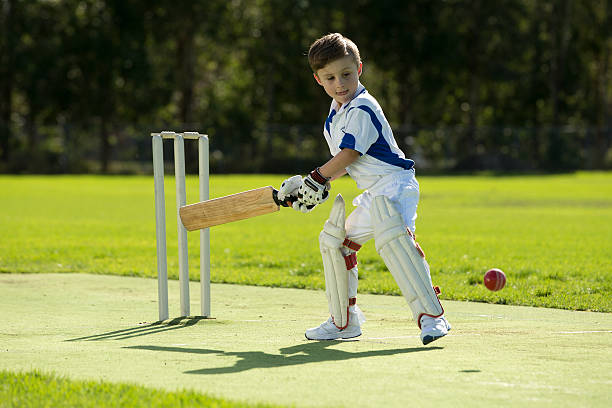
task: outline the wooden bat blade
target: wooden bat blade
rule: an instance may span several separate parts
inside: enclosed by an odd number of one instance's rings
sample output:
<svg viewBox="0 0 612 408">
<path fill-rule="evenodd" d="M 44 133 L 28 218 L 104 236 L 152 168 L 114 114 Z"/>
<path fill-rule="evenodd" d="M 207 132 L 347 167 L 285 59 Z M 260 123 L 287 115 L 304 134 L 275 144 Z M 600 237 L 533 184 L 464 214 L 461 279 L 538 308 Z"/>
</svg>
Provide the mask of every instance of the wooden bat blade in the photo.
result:
<svg viewBox="0 0 612 408">
<path fill-rule="evenodd" d="M 231 222 L 250 218 L 279 210 L 279 205 L 275 200 L 275 189 L 270 186 L 260 188 L 201 202 L 181 207 L 179 210 L 180 217 L 186 229 L 190 231 L 206 228 Z"/>
</svg>

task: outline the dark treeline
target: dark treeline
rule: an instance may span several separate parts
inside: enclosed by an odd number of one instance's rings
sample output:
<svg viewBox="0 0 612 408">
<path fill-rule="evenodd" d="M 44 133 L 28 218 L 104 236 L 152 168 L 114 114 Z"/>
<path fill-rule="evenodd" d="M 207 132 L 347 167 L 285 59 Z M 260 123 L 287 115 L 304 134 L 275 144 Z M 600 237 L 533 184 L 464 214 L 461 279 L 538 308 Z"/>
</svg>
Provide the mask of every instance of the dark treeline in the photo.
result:
<svg viewBox="0 0 612 408">
<path fill-rule="evenodd" d="M 305 55 L 310 43 L 324 33 L 340 31 L 354 40 L 360 48 L 364 62 L 363 84 L 379 99 L 402 147 L 421 169 L 441 171 L 486 169 L 535 171 L 612 168 L 612 6 L 608 0 L 410 0 L 340 0 L 332 2 L 325 0 L 0 0 L 0 172 L 149 172 L 151 157 L 149 133 L 164 130 L 196 130 L 210 135 L 212 172 L 304 172 L 329 156 L 320 132 L 330 101 L 313 79 Z M 193 149 L 188 148 L 190 168 L 197 167 Z"/>
</svg>

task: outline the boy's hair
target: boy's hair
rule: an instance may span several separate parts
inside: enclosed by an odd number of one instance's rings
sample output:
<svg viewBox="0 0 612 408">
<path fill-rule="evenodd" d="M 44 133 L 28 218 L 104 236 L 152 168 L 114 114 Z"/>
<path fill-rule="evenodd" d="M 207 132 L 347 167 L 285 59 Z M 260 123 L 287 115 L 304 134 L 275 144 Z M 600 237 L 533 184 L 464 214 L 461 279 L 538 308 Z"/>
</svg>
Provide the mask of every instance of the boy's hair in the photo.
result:
<svg viewBox="0 0 612 408">
<path fill-rule="evenodd" d="M 350 56 L 358 68 L 361 61 L 360 54 L 356 45 L 349 39 L 338 33 L 330 33 L 316 40 L 310 47 L 308 54 L 309 63 L 314 73 L 325 66 L 329 63 L 346 56 Z"/>
</svg>

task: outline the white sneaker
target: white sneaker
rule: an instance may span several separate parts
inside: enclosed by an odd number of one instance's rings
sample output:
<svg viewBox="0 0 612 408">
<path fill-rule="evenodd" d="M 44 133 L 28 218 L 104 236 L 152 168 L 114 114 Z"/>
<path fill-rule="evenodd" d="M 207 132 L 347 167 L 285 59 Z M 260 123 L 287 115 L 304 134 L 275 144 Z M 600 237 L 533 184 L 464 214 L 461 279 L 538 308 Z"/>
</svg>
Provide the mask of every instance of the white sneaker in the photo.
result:
<svg viewBox="0 0 612 408">
<path fill-rule="evenodd" d="M 347 339 L 360 336 L 362 333 L 359 325 L 353 325 L 349 324 L 345 329 L 341 330 L 336 327 L 332 321 L 331 316 L 328 320 L 317 327 L 306 330 L 305 337 L 310 340 L 324 340 Z"/>
<path fill-rule="evenodd" d="M 448 334 L 451 329 L 451 326 L 444 316 L 442 316 L 435 318 L 425 315 L 423 315 L 420 320 L 421 326 L 421 339 L 424 345 L 426 345 Z"/>
</svg>

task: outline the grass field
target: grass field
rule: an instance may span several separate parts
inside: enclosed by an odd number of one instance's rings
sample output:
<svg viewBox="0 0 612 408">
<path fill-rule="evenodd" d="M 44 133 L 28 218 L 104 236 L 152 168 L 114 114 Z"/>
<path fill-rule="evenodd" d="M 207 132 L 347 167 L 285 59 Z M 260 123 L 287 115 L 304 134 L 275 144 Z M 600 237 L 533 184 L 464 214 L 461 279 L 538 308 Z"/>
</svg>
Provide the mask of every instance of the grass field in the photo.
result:
<svg viewBox="0 0 612 408">
<path fill-rule="evenodd" d="M 422 187 L 416 236 L 427 255 L 435 285 L 441 286 L 443 299 L 603 312 L 612 312 L 612 173 L 580 173 L 542 176 L 486 176 L 418 177 Z M 156 278 L 153 191 L 152 177 L 50 176 L 0 176 L 0 274 L 78 273 Z M 535 371 L 511 377 L 487 364 L 498 356 L 482 354 L 483 368 L 460 370 L 446 382 L 469 400 L 460 380 L 469 372 L 480 378 L 474 387 L 512 387 L 486 401 L 501 407 L 501 396 L 521 404 L 530 401 L 537 405 L 552 401 L 558 406 L 569 406 L 590 394 L 592 406 L 605 406 L 610 392 L 598 392 L 610 384 L 609 365 L 608 317 L 583 324 L 578 316 L 570 317 L 571 333 L 594 333 L 580 343 L 560 328 L 560 321 L 533 320 L 537 326 L 550 325 L 547 332 L 521 325 L 531 319 L 508 320 L 502 331 L 495 331 L 496 315 L 483 327 L 479 311 L 462 312 L 462 307 L 452 306 L 455 342 L 439 349 L 439 375 L 446 375 L 447 365 L 462 366 L 469 353 L 482 345 L 479 335 L 498 336 L 493 344 L 507 355 L 499 364 L 514 364 L 519 371 L 525 364 Z M 212 282 L 278 287 L 320 289 L 324 287 L 317 238 L 332 203 L 328 202 L 307 216 L 288 209 L 272 214 L 211 229 Z M 22 367 L 0 371 L 0 406 L 103 406 L 101 400 L 111 406 L 247 406 L 240 402 L 182 390 L 161 391 L 136 384 L 73 379 L 52 374 L 66 364 L 47 365 L 44 373 L 27 360 Z M 360 293 L 399 295 L 397 286 L 379 258 L 371 241 L 359 253 Z M 71 328 L 70 318 L 79 319 L 80 306 L 62 311 L 60 298 L 57 306 L 70 320 L 54 327 L 49 320 L 21 305 L 11 305 L 10 313 L 23 327 L 27 343 L 50 328 L 61 346 L 67 331 L 79 332 L 83 326 Z M 284 176 L 213 176 L 210 193 L 215 197 L 266 185 L 278 185 Z M 174 185 L 174 180 L 167 176 L 166 185 L 169 276 L 178 277 Z M 398 353 L 424 350 L 403 348 L 408 338 L 397 338 L 387 345 L 366 337 L 357 347 L 342 343 L 331 345 L 339 354 L 395 346 Z M 259 345 L 220 343 L 218 349 L 238 348 L 235 354 L 262 355 L 272 364 L 283 361 L 270 346 L 283 343 L 270 337 L 260 353 Z M 500 292 L 488 292 L 481 283 L 484 272 L 492 266 L 502 268 L 508 276 L 508 286 Z M 564 358 L 564 353 L 580 354 L 582 350 L 592 350 L 579 358 L 600 376 L 590 381 L 567 380 L 577 369 L 574 358 Z M 407 373 L 432 363 L 418 352 L 401 357 Z M 198 234 L 190 233 L 191 280 L 198 280 Z M 334 182 L 333 193 L 342 193 L 348 203 L 359 193 L 349 179 Z M 11 358 L 29 354 L 35 343 L 19 345 L 15 352 L 12 344 L 1 351 Z M 86 354 L 68 346 L 72 359 L 90 359 L 102 349 L 89 347 Z M 197 180 L 191 176 L 187 181 L 189 203 L 197 200 Z M 9 286 L 0 285 L 0 303 L 9 310 Z M 238 317 L 222 321 L 222 333 L 231 334 Z M 335 366 L 323 349 L 315 364 Z M 206 336 L 208 326 L 196 324 L 192 336 Z M 533 349 L 532 340 L 541 354 L 532 362 L 524 351 Z M 3 339 L 13 342 L 17 331 L 10 323 Z M 157 314 L 153 299 L 145 299 L 143 308 Z M 294 317 L 292 335 L 304 328 Z M 45 356 L 49 338 L 44 338 L 39 355 Z M 376 359 L 364 359 L 370 370 L 376 369 Z M 387 323 L 385 313 L 369 324 Z M 113 322 L 97 322 L 98 326 L 112 329 Z M 541 382 L 547 375 L 558 379 L 553 383 Z M 107 299 L 106 310 L 113 307 L 113 299 Z M 118 298 L 131 294 L 122 288 Z M 175 349 L 161 347 L 173 356 Z M 17 318 L 26 309 L 27 319 Z M 179 356 L 179 364 L 191 360 Z M 90 312 L 99 315 L 94 303 Z M 114 323 L 124 318 L 112 315 Z M 594 360 L 589 357 L 593 352 L 600 356 Z"/>
<path fill-rule="evenodd" d="M 421 189 L 417 236 L 431 266 L 434 283 L 442 288 L 442 298 L 608 312 L 612 311 L 612 257 L 610 250 L 612 231 L 612 173 L 577 173 L 562 175 L 540 176 L 420 177 Z M 40 176 L 0 176 L 0 231 L 6 231 L 0 243 L 0 273 L 76 272 L 156 277 L 153 190 L 152 177 Z M 212 282 L 322 289 L 324 285 L 317 236 L 332 204 L 330 200 L 307 216 L 288 209 L 277 213 L 213 228 L 211 232 Z M 361 293 L 400 294 L 370 241 L 358 254 Z M 283 176 L 213 176 L 211 182 L 211 196 L 216 197 L 265 185 L 278 185 Z M 166 182 L 169 276 L 178 276 L 174 186 L 173 179 L 167 176 Z M 482 276 L 491 266 L 503 269 L 508 277 L 508 287 L 497 293 L 487 291 L 482 284 Z M 191 280 L 199 280 L 198 233 L 190 233 Z M 333 193 L 342 193 L 348 203 L 359 193 L 351 180 L 344 178 L 334 183 Z M 197 179 L 188 178 L 188 202 L 197 201 Z"/>
<path fill-rule="evenodd" d="M 47 407 L 69 407 L 92 408 L 119 407 L 125 408 L 140 407 L 161 408 L 186 407 L 239 408 L 258 408 L 275 407 L 272 405 L 229 402 L 219 398 L 213 398 L 191 391 L 169 392 L 142 386 L 98 381 L 75 381 L 67 378 L 35 371 L 15 374 L 5 370 L 0 372 L 0 406 L 7 406 L 24 408 Z"/>
</svg>

